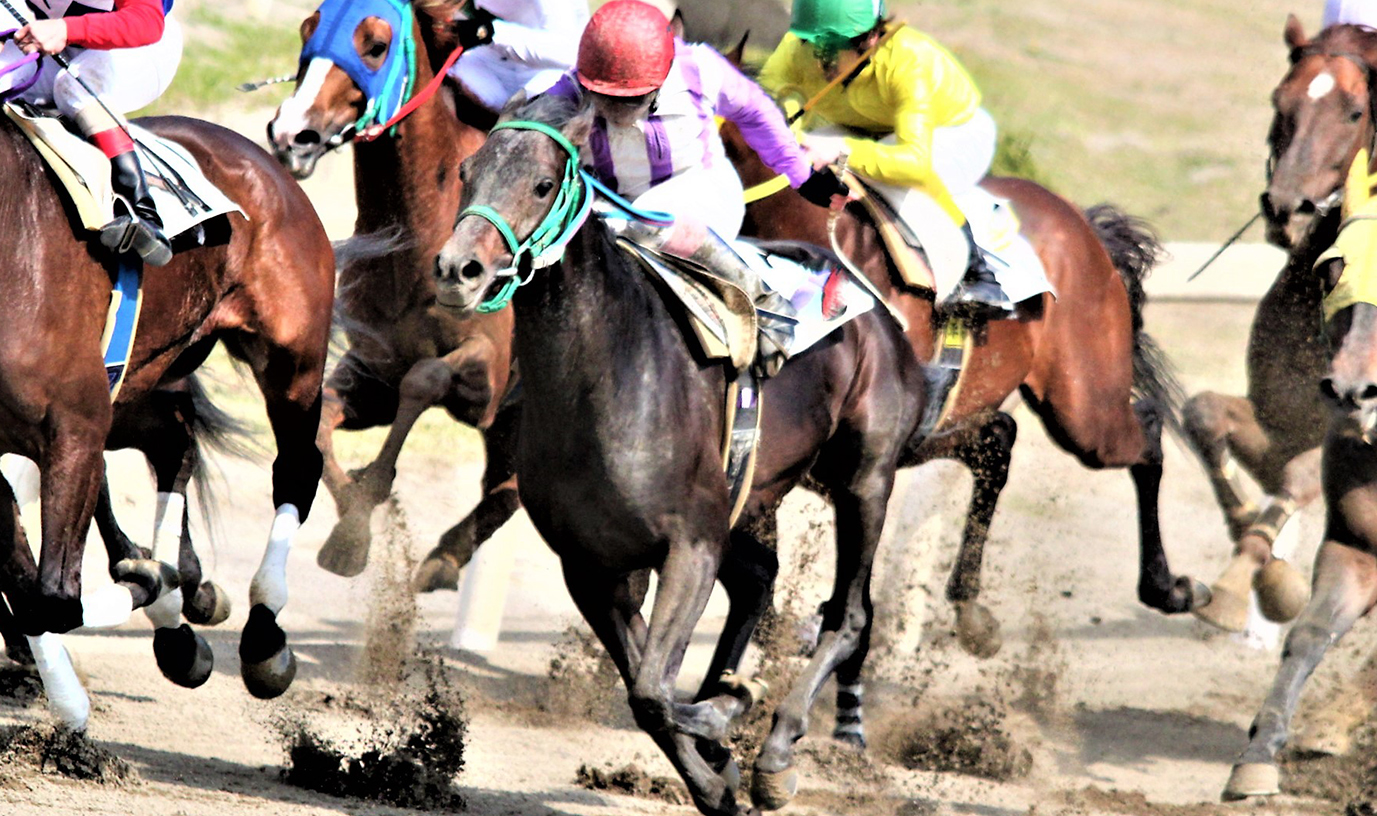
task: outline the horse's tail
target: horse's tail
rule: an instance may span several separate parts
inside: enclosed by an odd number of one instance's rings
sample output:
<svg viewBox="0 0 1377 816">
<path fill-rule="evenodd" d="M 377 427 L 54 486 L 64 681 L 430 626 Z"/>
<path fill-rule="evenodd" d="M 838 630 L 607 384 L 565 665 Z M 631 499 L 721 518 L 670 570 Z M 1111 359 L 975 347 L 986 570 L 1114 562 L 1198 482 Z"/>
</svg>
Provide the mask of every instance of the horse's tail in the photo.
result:
<svg viewBox="0 0 1377 816">
<path fill-rule="evenodd" d="M 368 337 L 381 342 L 383 337 L 376 329 L 348 316 L 346 306 L 351 295 L 351 284 L 340 282 L 343 271 L 354 264 L 370 262 L 402 252 L 411 251 L 415 240 L 398 226 L 369 233 L 357 233 L 348 238 L 331 242 L 334 251 L 337 284 L 332 314 L 332 327 L 330 343 L 330 356 L 337 360 L 349 349 L 348 337 Z"/>
<path fill-rule="evenodd" d="M 1110 204 L 1098 204 L 1086 210 L 1085 215 L 1108 252 L 1114 265 L 1119 272 L 1128 294 L 1134 339 L 1133 358 L 1133 379 L 1135 392 L 1141 397 L 1153 401 L 1160 410 L 1165 426 L 1178 438 L 1184 438 L 1180 417 L 1181 407 L 1185 399 L 1185 391 L 1168 356 L 1152 337 L 1144 330 L 1143 309 L 1147 299 L 1142 282 L 1166 252 L 1151 227 L 1145 220 L 1129 215 Z"/>
<path fill-rule="evenodd" d="M 215 404 L 200 378 L 194 371 L 183 380 L 190 403 L 190 441 L 193 465 L 190 476 L 191 483 L 196 489 L 204 528 L 213 540 L 215 527 L 214 509 L 217 504 L 218 482 L 216 475 L 208 465 L 205 453 L 209 450 L 222 454 L 256 460 L 263 455 L 263 448 L 255 442 L 252 427 L 228 413 Z"/>
</svg>

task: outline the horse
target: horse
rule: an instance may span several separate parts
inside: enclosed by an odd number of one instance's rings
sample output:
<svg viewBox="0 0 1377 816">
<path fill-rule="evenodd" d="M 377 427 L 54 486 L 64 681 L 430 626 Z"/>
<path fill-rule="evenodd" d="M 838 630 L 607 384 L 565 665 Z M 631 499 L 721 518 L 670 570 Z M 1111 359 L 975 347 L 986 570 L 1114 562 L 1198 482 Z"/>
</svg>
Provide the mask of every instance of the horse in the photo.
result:
<svg viewBox="0 0 1377 816">
<path fill-rule="evenodd" d="M 317 556 L 320 566 L 344 577 L 359 574 L 367 564 L 372 511 L 391 494 L 397 458 L 411 428 L 424 410 L 439 404 L 456 419 L 482 430 L 487 458 L 481 501 L 465 519 L 446 532 L 416 572 L 418 589 L 456 588 L 459 568 L 519 507 L 509 446 L 518 408 L 505 402 L 511 383 L 511 316 L 507 312 L 459 317 L 436 306 L 432 272 L 434 260 L 454 224 L 462 187 L 457 166 L 480 145 L 493 116 L 446 90 L 423 101 L 389 133 L 369 143 L 354 141 L 354 175 L 357 206 L 356 238 L 341 249 L 337 311 L 350 347 L 328 378 L 318 443 L 325 458 L 325 482 L 339 509 L 340 521 Z M 366 105 L 364 93 L 344 69 L 321 56 L 302 66 L 294 94 L 277 111 L 267 130 L 275 153 L 297 178 L 309 177 L 321 155 L 350 139 Z M 412 40 L 415 44 L 415 88 L 429 85 L 457 44 L 446 25 L 462 2 L 451 0 L 415 0 Z M 336 429 L 356 430 L 391 425 L 379 457 L 359 471 L 347 475 L 335 459 L 332 438 Z M 364 64 L 376 67 L 389 57 L 394 31 L 385 19 L 368 15 L 353 30 L 353 44 Z M 303 48 L 317 30 L 332 23 L 318 10 L 302 23 Z"/>
<path fill-rule="evenodd" d="M 960 548 L 946 590 L 946 599 L 955 605 L 958 640 L 966 651 L 981 657 L 992 657 L 1002 646 L 998 620 L 978 601 L 984 545 L 999 496 L 1006 482 L 1018 425 L 1000 406 L 1017 389 L 1056 443 L 1090 469 L 1128 468 L 1138 495 L 1140 558 L 1137 598 L 1146 605 L 1169 615 L 1194 610 L 1209 601 L 1209 590 L 1200 582 L 1171 572 L 1160 534 L 1157 503 L 1162 469 L 1161 429 L 1174 426 L 1181 391 L 1167 360 L 1143 327 L 1144 279 L 1161 250 L 1147 225 L 1105 204 L 1081 212 L 1064 199 L 1032 181 L 991 176 L 981 183 L 988 191 L 1011 202 L 1025 236 L 1035 248 L 1058 295 L 1023 305 L 1015 318 L 988 322 L 980 328 L 953 405 L 906 466 L 948 457 L 967 465 L 975 479 Z M 765 239 L 792 239 L 829 244 L 865 275 L 894 310 L 905 318 L 910 345 L 920 360 L 932 360 L 946 319 L 930 294 L 904 285 L 872 218 L 855 202 L 835 219 L 793 193 L 779 192 L 748 204 L 743 234 Z M 775 176 L 745 143 L 734 125 L 721 130 L 728 154 L 747 187 L 771 181 Z M 854 689 L 839 690 L 838 707 L 857 723 L 839 724 L 836 737 L 862 746 Z"/>
<path fill-rule="evenodd" d="M 1325 335 L 1333 354 L 1317 390 L 1331 415 L 1321 447 L 1321 490 L 1328 510 L 1323 541 L 1314 559 L 1311 597 L 1286 637 L 1283 655 L 1272 686 L 1249 729 L 1249 741 L 1232 770 L 1222 796 L 1227 801 L 1280 793 L 1276 755 L 1288 741 L 1290 724 L 1304 684 L 1330 647 L 1337 644 L 1359 618 L 1369 613 L 1377 603 L 1377 447 L 1377 304 L 1361 301 L 1338 310 L 1326 323 Z M 1344 268 L 1342 260 L 1330 259 L 1316 270 L 1318 289 L 1332 290 Z"/>
<path fill-rule="evenodd" d="M 854 671 L 868 650 L 871 614 L 869 577 L 899 459 L 912 447 L 927 385 L 898 326 L 884 313 L 866 312 L 790 362 L 763 386 L 762 436 L 753 480 L 741 517 L 732 527 L 721 446 L 727 373 L 696 358 L 658 288 L 615 244 L 611 229 L 600 219 L 589 219 L 570 236 L 559 261 L 539 269 L 502 236 L 529 236 L 578 179 L 577 154 L 592 124 L 592 110 L 549 95 L 508 111 L 480 150 L 463 163 L 465 209 L 436 264 L 438 300 L 449 308 L 473 309 L 508 266 L 528 281 L 514 292 L 515 346 L 524 385 L 517 454 L 521 503 L 560 560 L 570 595 L 619 668 L 636 721 L 671 759 L 703 814 L 753 813 L 734 799 L 735 763 L 721 743 L 728 724 L 750 702 L 711 672 L 734 663 L 768 602 L 774 555 L 759 539 L 757 525 L 768 524 L 785 493 L 806 477 L 830 497 L 837 516 L 837 572 L 833 595 L 823 606 L 822 634 L 808 666 L 775 713 L 773 727 L 754 763 L 753 799 L 764 808 L 782 807 L 797 785 L 792 746 L 806 732 L 808 710 L 827 676 Z M 692 704 L 675 702 L 672 694 L 682 657 L 715 582 L 722 579 L 732 606 L 705 684 Z M 661 581 L 649 620 L 643 620 L 633 577 L 645 569 L 658 569 Z M 489 220 L 470 216 L 479 207 Z"/>
<path fill-rule="evenodd" d="M 284 559 L 300 524 L 311 508 L 323 461 L 315 445 L 334 285 L 332 249 L 306 195 L 267 153 L 233 131 L 186 117 L 156 117 L 139 121 L 150 130 L 185 147 L 212 181 L 244 210 L 208 224 L 203 242 L 182 242 L 168 267 L 144 270 L 142 319 L 123 387 L 112 405 L 99 344 L 111 293 L 112 259 L 51 214 L 68 212 L 46 166 L 24 136 L 7 120 L 0 124 L 0 166 L 9 192 L 0 203 L 0 223 L 11 224 L 12 236 L 0 250 L 4 298 L 12 307 L 0 335 L 0 411 L 5 416 L 0 451 L 21 454 L 39 464 L 43 542 L 37 564 L 20 529 L 7 538 L 0 583 L 18 628 L 28 635 L 69 631 L 100 610 L 84 608 L 80 571 L 86 536 L 104 476 L 102 449 L 128 412 L 159 386 L 179 380 L 198 368 L 218 341 L 249 367 L 264 398 L 277 449 L 273 470 L 274 521 L 264 558 L 250 588 L 251 611 L 240 641 L 241 674 L 251 693 L 264 698 L 282 693 L 295 673 L 295 659 L 275 618 L 287 601 Z M 174 569 L 136 558 L 117 568 L 126 603 L 137 608 L 158 600 L 177 583 Z M 14 506 L 14 494 L 8 483 L 0 484 L 0 502 Z"/>
<path fill-rule="evenodd" d="M 1216 599 L 1205 620 L 1236 632 L 1246 627 L 1249 589 L 1255 589 L 1263 615 L 1280 622 L 1293 619 L 1303 602 L 1304 580 L 1294 568 L 1271 553 L 1278 531 L 1295 512 L 1321 495 L 1320 448 L 1327 424 L 1325 406 L 1312 385 L 1325 375 L 1329 356 L 1319 331 L 1321 291 L 1311 267 L 1334 241 L 1339 227 L 1338 201 L 1347 168 L 1360 147 L 1371 144 L 1374 132 L 1370 76 L 1377 63 L 1377 34 L 1358 26 L 1332 26 L 1310 41 L 1294 14 L 1284 26 L 1284 39 L 1290 55 L 1290 68 L 1271 96 L 1275 113 L 1269 132 L 1268 186 L 1260 201 L 1270 242 L 1287 251 L 1287 263 L 1259 304 L 1254 318 L 1247 353 L 1248 395 L 1230 396 L 1208 391 L 1194 396 L 1184 406 L 1184 423 L 1190 441 L 1205 466 L 1235 547 L 1231 562 L 1213 588 Z M 1240 464 L 1267 495 L 1261 507 L 1250 500 L 1236 473 Z"/>
</svg>

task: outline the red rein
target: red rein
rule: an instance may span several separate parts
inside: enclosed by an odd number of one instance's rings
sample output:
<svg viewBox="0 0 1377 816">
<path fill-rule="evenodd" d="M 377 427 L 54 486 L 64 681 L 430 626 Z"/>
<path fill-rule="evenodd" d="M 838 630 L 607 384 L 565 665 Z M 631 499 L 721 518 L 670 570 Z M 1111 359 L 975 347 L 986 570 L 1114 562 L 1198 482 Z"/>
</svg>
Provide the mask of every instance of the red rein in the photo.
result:
<svg viewBox="0 0 1377 816">
<path fill-rule="evenodd" d="M 431 98 L 439 88 L 449 70 L 465 50 L 462 46 L 457 46 L 431 80 L 420 92 L 416 94 L 390 119 L 386 123 L 371 126 L 356 134 L 354 141 L 366 143 L 373 141 Z"/>
</svg>

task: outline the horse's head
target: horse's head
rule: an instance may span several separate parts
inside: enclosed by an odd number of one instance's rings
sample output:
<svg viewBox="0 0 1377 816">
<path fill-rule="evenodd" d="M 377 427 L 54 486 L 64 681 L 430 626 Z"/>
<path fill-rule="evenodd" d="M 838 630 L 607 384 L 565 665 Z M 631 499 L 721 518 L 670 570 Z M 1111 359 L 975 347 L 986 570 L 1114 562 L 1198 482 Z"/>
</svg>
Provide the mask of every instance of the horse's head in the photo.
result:
<svg viewBox="0 0 1377 816">
<path fill-rule="evenodd" d="M 1274 117 L 1269 134 L 1270 153 L 1268 187 L 1260 202 L 1268 224 L 1268 241 L 1290 251 L 1307 247 L 1327 220 L 1329 236 L 1337 225 L 1338 207 L 1345 175 L 1359 148 L 1370 145 L 1374 134 L 1372 84 L 1377 58 L 1377 32 L 1354 26 L 1333 26 L 1309 41 L 1294 14 L 1286 22 L 1285 40 L 1290 50 L 1291 68 L 1273 94 Z"/>
<path fill-rule="evenodd" d="M 485 301 L 498 296 L 503 304 L 521 279 L 531 275 L 533 258 L 561 235 L 568 215 L 579 201 L 578 148 L 585 143 L 592 125 L 591 107 L 577 112 L 570 101 L 547 95 L 528 103 L 521 93 L 507 108 L 482 147 L 463 162 L 459 173 L 464 186 L 461 208 L 454 231 L 436 259 L 435 275 L 439 303 L 450 308 L 474 312 Z M 504 294 L 488 295 L 500 279 Z"/>
<path fill-rule="evenodd" d="M 302 48 L 295 92 L 281 105 L 268 127 L 268 139 L 277 158 L 299 179 L 309 176 L 321 155 L 351 139 L 360 129 L 381 123 L 394 114 L 415 90 L 417 60 L 426 58 L 415 14 L 424 13 L 438 28 L 458 3 L 451 0 L 327 0 L 301 24 Z"/>
</svg>

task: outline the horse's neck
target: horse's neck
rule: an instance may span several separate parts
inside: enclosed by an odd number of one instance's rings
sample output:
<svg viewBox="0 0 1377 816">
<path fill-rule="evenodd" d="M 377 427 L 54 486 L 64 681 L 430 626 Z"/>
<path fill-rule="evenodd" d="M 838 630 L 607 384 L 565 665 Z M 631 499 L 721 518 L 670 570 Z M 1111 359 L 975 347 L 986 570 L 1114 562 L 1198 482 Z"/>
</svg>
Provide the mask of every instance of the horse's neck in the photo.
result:
<svg viewBox="0 0 1377 816">
<path fill-rule="evenodd" d="M 375 142 L 354 145 L 354 171 L 357 213 L 355 232 L 360 235 L 380 234 L 394 237 L 400 245 L 399 250 L 344 269 L 341 282 L 350 284 L 350 296 L 376 307 L 426 297 L 433 288 L 430 263 L 451 233 L 460 197 L 459 165 L 483 140 L 482 132 L 458 121 L 442 89 L 397 125 L 397 136 L 384 135 Z M 433 76 L 422 48 L 418 56 L 417 90 L 424 87 Z"/>
</svg>

